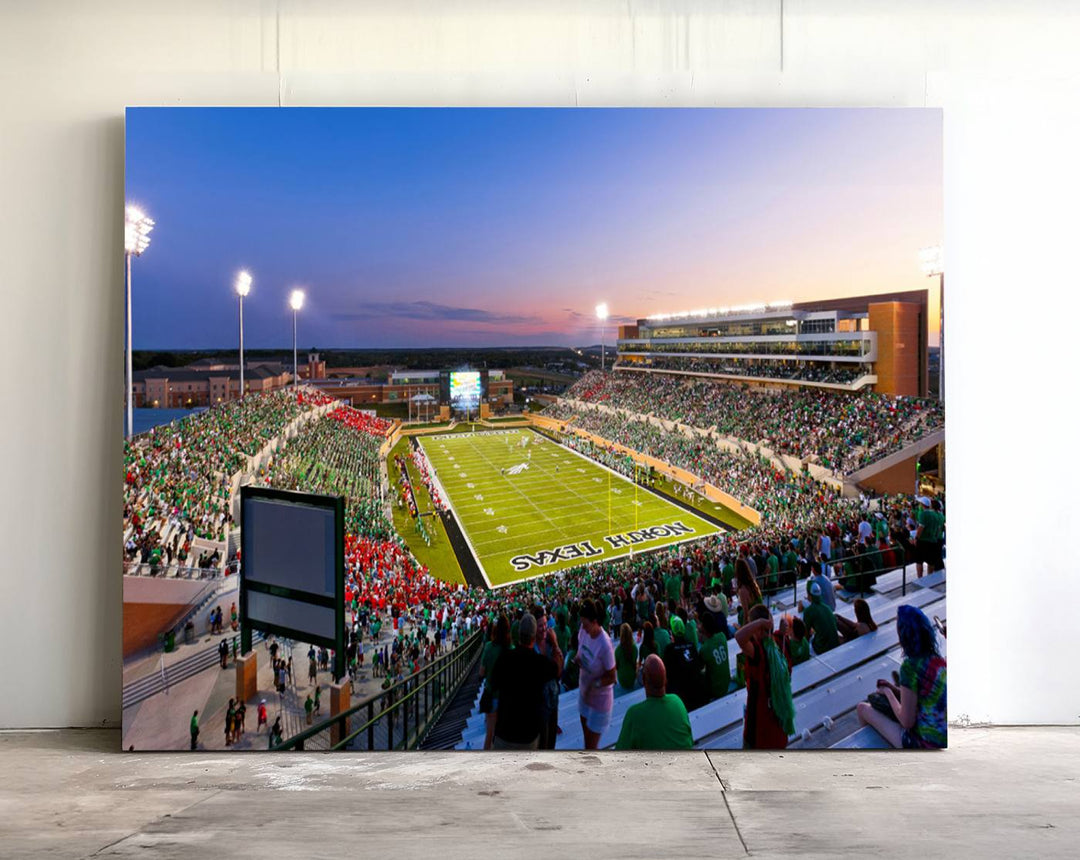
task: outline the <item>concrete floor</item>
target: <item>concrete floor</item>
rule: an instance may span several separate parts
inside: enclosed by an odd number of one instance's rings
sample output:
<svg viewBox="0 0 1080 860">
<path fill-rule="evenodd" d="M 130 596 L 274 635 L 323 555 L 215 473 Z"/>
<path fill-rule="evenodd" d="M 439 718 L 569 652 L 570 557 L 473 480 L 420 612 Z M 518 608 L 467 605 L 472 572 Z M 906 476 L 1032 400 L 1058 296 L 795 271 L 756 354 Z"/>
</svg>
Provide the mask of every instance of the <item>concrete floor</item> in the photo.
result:
<svg viewBox="0 0 1080 860">
<path fill-rule="evenodd" d="M 121 857 L 337 858 L 352 857 L 503 858 L 520 849 L 546 857 L 815 857 L 1080 857 L 1080 729 L 1074 728 L 952 729 L 950 750 L 940 753 L 862 752 L 626 754 L 552 753 L 294 754 L 120 753 L 117 730 L 0 732 L 0 857 Z"/>
</svg>

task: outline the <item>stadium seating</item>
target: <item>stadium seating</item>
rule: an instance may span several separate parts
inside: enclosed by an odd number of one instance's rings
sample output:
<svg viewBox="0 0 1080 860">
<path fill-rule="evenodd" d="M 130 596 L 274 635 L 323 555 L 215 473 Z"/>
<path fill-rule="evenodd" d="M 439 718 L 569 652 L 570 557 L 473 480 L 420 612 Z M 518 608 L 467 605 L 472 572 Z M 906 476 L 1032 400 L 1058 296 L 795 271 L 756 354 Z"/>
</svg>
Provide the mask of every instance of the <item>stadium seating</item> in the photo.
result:
<svg viewBox="0 0 1080 860">
<path fill-rule="evenodd" d="M 945 598 L 938 592 L 927 588 L 903 597 L 889 599 L 879 595 L 867 601 L 880 630 L 844 644 L 795 667 L 792 672 L 792 690 L 795 697 L 797 736 L 805 729 L 813 730 L 822 724 L 825 717 L 834 718 L 851 709 L 875 689 L 875 680 L 899 668 L 897 635 L 895 626 L 896 610 L 904 604 L 916 606 L 945 619 Z M 742 719 L 745 702 L 745 689 L 738 689 L 689 713 L 693 734 L 697 748 L 724 748 L 741 746 Z M 559 699 L 559 725 L 563 729 L 556 742 L 556 749 L 581 749 L 584 743 L 578 712 L 578 690 L 562 692 Z M 601 738 L 601 747 L 613 746 L 618 737 L 627 708 L 645 699 L 645 689 L 626 691 L 616 684 L 611 723 Z M 457 749 L 479 749 L 484 740 L 484 716 L 474 709 Z M 738 647 L 733 638 L 729 643 L 729 664 L 734 667 Z"/>
</svg>

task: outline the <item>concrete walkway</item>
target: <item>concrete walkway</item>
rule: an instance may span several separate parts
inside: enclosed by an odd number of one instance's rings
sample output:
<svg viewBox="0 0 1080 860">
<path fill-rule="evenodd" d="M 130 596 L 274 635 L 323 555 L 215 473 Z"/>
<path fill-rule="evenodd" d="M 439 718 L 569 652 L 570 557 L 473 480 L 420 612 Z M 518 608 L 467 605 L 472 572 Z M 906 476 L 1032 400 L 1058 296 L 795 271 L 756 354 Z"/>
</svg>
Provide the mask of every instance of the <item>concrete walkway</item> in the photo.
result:
<svg viewBox="0 0 1080 860">
<path fill-rule="evenodd" d="M 1080 728 L 952 729 L 950 750 L 938 753 L 869 752 L 791 753 L 428 753 L 208 755 L 118 753 L 118 732 L 97 730 L 0 733 L 0 756 L 6 777 L 0 786 L 0 837 L 3 856 L 71 858 L 127 857 L 340 858 L 360 854 L 372 857 L 504 858 L 518 852 L 562 858 L 585 853 L 591 858 L 857 857 L 924 858 L 1076 857 L 1080 833 Z"/>
<path fill-rule="evenodd" d="M 122 750 L 190 750 L 189 724 L 193 711 L 198 710 L 200 731 L 197 748 L 201 750 L 227 750 L 224 729 L 229 699 L 235 696 L 236 682 L 235 664 L 230 653 L 225 670 L 216 663 L 198 674 L 124 710 L 122 718 Z M 292 642 L 293 679 L 283 697 L 275 691 L 268 642 L 254 645 L 258 666 L 256 695 L 246 703 L 245 732 L 234 748 L 242 750 L 265 750 L 268 745 L 267 730 L 258 733 L 257 707 L 260 701 L 266 699 L 269 726 L 281 715 L 285 739 L 307 728 L 303 701 L 315 689 L 308 676 L 308 643 Z M 353 685 L 352 704 L 358 704 L 381 691 L 383 678 L 372 678 L 373 643 L 369 639 L 364 642 L 365 664 Z M 316 681 L 321 690 L 321 713 L 315 716 L 316 721 L 329 717 L 331 672 L 319 670 Z M 215 635 L 211 646 L 200 639 L 188 647 L 185 656 L 208 647 L 215 650 L 220 639 L 234 637 L 230 630 L 226 637 Z M 377 647 L 390 644 L 395 636 L 389 619 L 385 617 Z M 404 631 L 412 633 L 415 625 L 407 624 Z"/>
</svg>

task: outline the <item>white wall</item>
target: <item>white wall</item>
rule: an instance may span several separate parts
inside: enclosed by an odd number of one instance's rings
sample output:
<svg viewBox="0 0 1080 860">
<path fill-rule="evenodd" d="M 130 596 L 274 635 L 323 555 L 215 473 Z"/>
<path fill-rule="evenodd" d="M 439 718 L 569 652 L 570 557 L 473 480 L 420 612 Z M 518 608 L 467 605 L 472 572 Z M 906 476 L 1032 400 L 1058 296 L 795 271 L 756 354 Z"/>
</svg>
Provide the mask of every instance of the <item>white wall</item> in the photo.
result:
<svg viewBox="0 0 1080 860">
<path fill-rule="evenodd" d="M 1000 722 L 1076 722 L 1080 715 L 1073 616 L 1080 607 L 1080 577 L 1071 567 L 1077 535 L 1076 391 L 1038 380 L 1038 371 L 1072 364 L 1078 315 L 1076 252 L 1080 114 L 1076 4 L 1067 2 L 869 3 L 864 0 L 785 0 L 741 0 L 702 2 L 372 2 L 31 2 L 1 0 L 0 7 L 0 340 L 4 347 L 0 423 L 0 654 L 4 655 L 0 726 L 115 725 L 119 720 L 121 588 L 119 549 L 123 306 L 121 244 L 124 105 L 424 104 L 941 106 L 945 107 L 950 519 L 951 712 L 953 719 Z M 1038 345 L 1039 367 L 1029 368 L 1018 356 L 1026 344 Z"/>
</svg>

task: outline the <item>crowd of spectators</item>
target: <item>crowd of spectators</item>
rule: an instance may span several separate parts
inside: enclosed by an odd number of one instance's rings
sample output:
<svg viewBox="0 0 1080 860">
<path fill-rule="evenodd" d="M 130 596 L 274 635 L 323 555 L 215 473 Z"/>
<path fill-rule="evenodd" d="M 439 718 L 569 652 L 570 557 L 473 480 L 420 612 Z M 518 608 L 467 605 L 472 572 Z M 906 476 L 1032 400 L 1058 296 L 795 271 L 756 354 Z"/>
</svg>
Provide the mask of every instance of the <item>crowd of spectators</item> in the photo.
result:
<svg viewBox="0 0 1080 860">
<path fill-rule="evenodd" d="M 223 541 L 232 522 L 230 507 L 230 485 L 232 476 L 300 414 L 331 401 L 317 391 L 303 389 L 248 396 L 242 400 L 231 401 L 154 428 L 124 443 L 124 538 L 126 559 L 152 563 L 154 559 L 189 563 L 193 538 Z"/>
<path fill-rule="evenodd" d="M 818 389 L 770 389 L 714 379 L 620 371 L 605 373 L 590 371 L 569 389 L 564 397 L 642 414 L 653 413 L 658 417 L 734 437 L 829 468 L 839 474 L 847 474 L 897 450 L 944 424 L 943 408 L 938 400 L 891 396 L 869 392 L 841 392 Z"/>
<path fill-rule="evenodd" d="M 306 423 L 292 439 L 288 439 L 259 472 L 259 483 L 273 488 L 343 496 L 345 500 L 346 530 L 352 534 L 383 538 L 390 536 L 392 530 L 383 510 L 379 450 L 390 422 L 377 424 L 367 415 L 347 406 L 341 406 L 322 419 Z"/>
<path fill-rule="evenodd" d="M 389 652 L 378 656 L 385 685 L 404 678 L 479 628 L 491 639 L 483 659 L 491 744 L 510 748 L 552 746 L 559 732 L 557 696 L 561 690 L 578 690 L 582 737 L 587 747 L 597 745 L 610 720 L 614 685 L 647 687 L 647 700 L 629 711 L 618 745 L 680 747 L 690 744 L 686 712 L 744 685 L 749 693 L 744 739 L 750 746 L 783 746 L 790 734 L 790 668 L 809 656 L 874 629 L 869 613 L 857 608 L 852 619 L 837 615 L 834 588 L 866 588 L 878 571 L 914 557 L 932 570 L 941 567 L 945 512 L 940 501 L 907 497 L 844 499 L 807 475 L 783 471 L 759 456 L 719 448 L 712 439 L 663 429 L 622 414 L 561 406 L 553 411 L 601 437 L 682 467 L 756 507 L 763 515 L 761 525 L 637 556 L 579 567 L 490 592 L 445 582 L 418 562 L 390 524 L 380 488 L 379 448 L 389 425 L 346 407 L 306 424 L 276 452 L 259 477 L 265 485 L 343 495 L 346 499 L 346 600 L 353 626 L 388 623 L 401 632 Z M 185 534 L 223 535 L 229 511 L 215 509 L 227 497 L 228 477 L 316 399 L 281 393 L 210 411 L 182 428 L 167 428 L 134 445 L 128 465 L 131 523 L 151 521 L 158 511 L 135 506 L 166 494 L 188 502 Z M 621 375 L 590 374 L 574 391 L 580 398 L 640 411 L 672 410 L 669 417 L 700 426 L 716 406 L 690 401 L 713 390 L 664 380 L 646 395 Z M 922 633 L 901 685 L 932 674 L 939 701 L 944 698 L 944 663 Z M 811 576 L 800 613 L 776 629 L 766 604 L 771 593 Z M 919 734 L 921 699 L 912 720 L 910 695 L 891 690 L 906 731 L 898 740 L 905 745 L 937 743 L 936 734 Z M 633 461 L 623 452 L 568 437 L 581 452 L 630 475 Z M 876 406 L 826 406 L 812 398 L 800 401 L 818 421 L 834 408 L 872 409 Z M 743 658 L 729 666 L 727 642 L 734 636 Z M 431 470 L 422 458 L 413 464 L 427 484 Z M 795 402 L 768 400 L 777 409 Z"/>
<path fill-rule="evenodd" d="M 796 382 L 813 382 L 843 385 L 851 384 L 868 372 L 857 366 L 831 366 L 825 362 L 755 361 L 736 361 L 716 360 L 694 357 L 657 356 L 651 358 L 647 366 L 653 368 L 689 372 L 719 374 Z"/>
<path fill-rule="evenodd" d="M 655 424 L 631 416 L 625 412 L 597 411 L 560 402 L 544 413 L 552 417 L 573 422 L 573 426 L 612 442 L 651 456 L 689 472 L 758 511 L 766 522 L 781 525 L 805 521 L 806 517 L 824 512 L 841 503 L 839 494 L 829 486 L 814 480 L 805 472 L 797 473 L 776 467 L 770 460 L 741 448 L 734 450 L 722 448 L 709 436 L 668 431 Z M 566 443 L 628 475 L 633 471 L 632 458 L 576 437 L 570 433 Z"/>
</svg>

